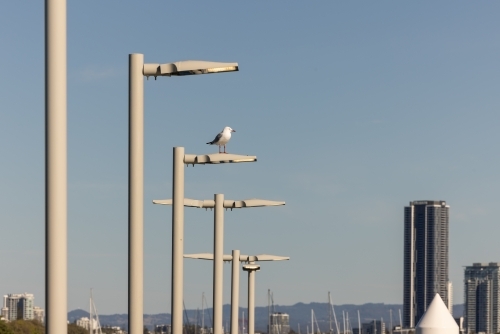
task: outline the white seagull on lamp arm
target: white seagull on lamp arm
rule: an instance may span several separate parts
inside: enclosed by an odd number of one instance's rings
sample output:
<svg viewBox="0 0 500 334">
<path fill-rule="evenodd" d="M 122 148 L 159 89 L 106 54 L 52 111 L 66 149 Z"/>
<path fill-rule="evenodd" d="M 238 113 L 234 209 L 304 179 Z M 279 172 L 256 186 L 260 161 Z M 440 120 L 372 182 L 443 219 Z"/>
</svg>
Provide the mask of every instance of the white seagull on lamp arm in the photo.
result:
<svg viewBox="0 0 500 334">
<path fill-rule="evenodd" d="M 213 141 L 207 143 L 207 144 L 212 145 L 218 145 L 219 147 L 219 153 L 227 153 L 226 150 L 226 145 L 229 141 L 231 137 L 231 133 L 236 131 L 230 127 L 226 126 L 215 138 Z M 221 145 L 222 146 L 224 146 L 224 152 L 220 152 Z"/>
</svg>

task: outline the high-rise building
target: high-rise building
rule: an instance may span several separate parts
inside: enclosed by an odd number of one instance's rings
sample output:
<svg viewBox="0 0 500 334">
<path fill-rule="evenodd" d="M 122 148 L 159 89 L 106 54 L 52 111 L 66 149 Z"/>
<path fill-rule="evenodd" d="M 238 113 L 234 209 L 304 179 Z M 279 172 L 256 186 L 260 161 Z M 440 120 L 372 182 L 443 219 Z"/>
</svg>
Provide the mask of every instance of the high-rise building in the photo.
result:
<svg viewBox="0 0 500 334">
<path fill-rule="evenodd" d="M 25 293 L 23 294 L 11 294 L 4 296 L 4 307 L 2 310 L 2 314 L 6 308 L 7 319 L 5 320 L 11 321 L 20 319 L 25 320 L 34 320 L 34 311 L 33 313 L 34 305 L 34 295 Z"/>
<path fill-rule="evenodd" d="M 481 332 L 488 333 L 496 333 L 500 332 L 500 298 L 499 294 L 500 278 L 500 263 L 491 262 L 493 263 L 475 263 L 471 266 L 465 267 L 464 278 L 464 292 L 465 308 L 464 312 L 466 333 L 477 333 Z"/>
<path fill-rule="evenodd" d="M 289 315 L 285 313 L 277 312 L 270 314 L 270 320 L 269 318 L 270 328 L 268 328 L 268 334 L 289 334 L 290 330 L 289 319 Z"/>
<path fill-rule="evenodd" d="M 441 296 L 446 305 L 451 309 L 451 300 L 449 300 L 448 287 L 449 283 L 448 274 L 448 253 L 449 207 L 445 201 L 413 201 L 404 210 L 404 271 L 403 327 L 408 328 L 414 328 L 437 293 Z"/>
</svg>

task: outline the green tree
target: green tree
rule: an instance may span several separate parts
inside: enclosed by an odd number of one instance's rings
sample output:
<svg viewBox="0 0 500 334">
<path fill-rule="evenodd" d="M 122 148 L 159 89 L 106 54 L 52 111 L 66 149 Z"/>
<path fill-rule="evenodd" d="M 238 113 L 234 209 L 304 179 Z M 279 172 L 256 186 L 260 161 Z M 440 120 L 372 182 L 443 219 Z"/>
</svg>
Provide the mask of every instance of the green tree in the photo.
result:
<svg viewBox="0 0 500 334">
<path fill-rule="evenodd" d="M 67 333 L 70 334 L 88 334 L 88 330 L 85 329 L 85 328 L 78 326 L 75 324 L 68 324 L 68 328 Z"/>
<path fill-rule="evenodd" d="M 13 333 L 16 334 L 44 334 L 45 332 L 45 328 L 43 324 L 37 321 L 33 320 L 14 320 L 16 321 L 9 322 L 8 325 Z"/>
<path fill-rule="evenodd" d="M 14 334 L 6 322 L 2 320 L 0 320 L 0 334 Z"/>
</svg>

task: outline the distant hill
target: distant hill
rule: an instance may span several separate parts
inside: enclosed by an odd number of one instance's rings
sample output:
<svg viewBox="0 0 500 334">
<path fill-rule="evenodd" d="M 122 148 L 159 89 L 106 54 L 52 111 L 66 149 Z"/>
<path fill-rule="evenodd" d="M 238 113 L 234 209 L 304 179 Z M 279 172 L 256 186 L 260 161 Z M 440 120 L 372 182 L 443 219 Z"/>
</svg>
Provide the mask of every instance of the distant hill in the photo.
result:
<svg viewBox="0 0 500 334">
<path fill-rule="evenodd" d="M 339 326 L 342 322 L 342 314 L 348 314 L 349 319 L 353 327 L 357 327 L 358 320 L 357 315 L 358 309 L 362 323 L 370 321 L 374 319 L 383 319 L 387 326 L 389 326 L 390 310 L 392 310 L 393 325 L 399 324 L 399 310 L 403 308 L 401 304 L 368 303 L 361 305 L 346 304 L 342 305 L 334 305 L 335 312 Z M 306 327 L 310 325 L 311 313 L 311 309 L 313 309 L 319 325 L 322 331 L 327 331 L 329 327 L 329 305 L 326 303 L 298 303 L 290 306 L 275 305 L 273 309 L 277 312 L 289 313 L 290 319 L 290 324 L 292 329 L 297 332 L 299 324 L 302 333 L 306 332 Z M 119 326 L 126 329 L 128 328 L 128 319 L 127 314 L 115 314 L 111 315 L 99 315 L 101 325 Z M 158 324 L 170 324 L 171 320 L 169 313 L 162 313 L 158 314 L 144 314 L 144 325 L 151 330 Z M 266 305 L 265 307 L 256 307 L 255 311 L 256 323 L 255 330 L 265 332 L 267 329 L 267 321 L 268 309 Z M 89 312 L 79 309 L 68 312 L 68 321 L 73 322 L 82 317 L 89 317 Z M 224 325 L 229 324 L 230 310 L 230 305 L 224 305 L 223 312 Z M 463 304 L 454 305 L 453 313 L 456 318 L 463 315 Z M 210 327 L 211 323 L 212 308 L 205 310 L 205 324 Z M 188 317 L 190 322 L 194 323 L 197 317 L 196 310 L 187 310 Z M 245 318 L 247 318 L 247 308 L 240 308 L 239 314 L 245 311 Z M 198 312 L 198 323 L 201 323 L 201 311 Z"/>
</svg>

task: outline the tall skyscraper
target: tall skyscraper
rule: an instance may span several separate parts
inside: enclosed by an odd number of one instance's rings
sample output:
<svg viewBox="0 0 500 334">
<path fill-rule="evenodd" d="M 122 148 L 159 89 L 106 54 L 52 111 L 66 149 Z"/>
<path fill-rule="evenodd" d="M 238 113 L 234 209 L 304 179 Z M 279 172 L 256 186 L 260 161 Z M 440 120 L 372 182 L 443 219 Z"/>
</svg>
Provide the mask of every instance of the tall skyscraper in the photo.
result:
<svg viewBox="0 0 500 334">
<path fill-rule="evenodd" d="M 467 333 L 477 333 L 481 332 L 488 333 L 496 333 L 500 332 L 500 263 L 491 262 L 493 263 L 475 263 L 471 266 L 467 266 L 464 273 L 465 327 Z"/>
<path fill-rule="evenodd" d="M 448 291 L 448 264 L 449 208 L 445 201 L 413 201 L 404 210 L 404 276 L 403 327 L 412 329 L 418 322 L 437 293 L 441 296 L 446 305 L 451 309 Z"/>
</svg>

